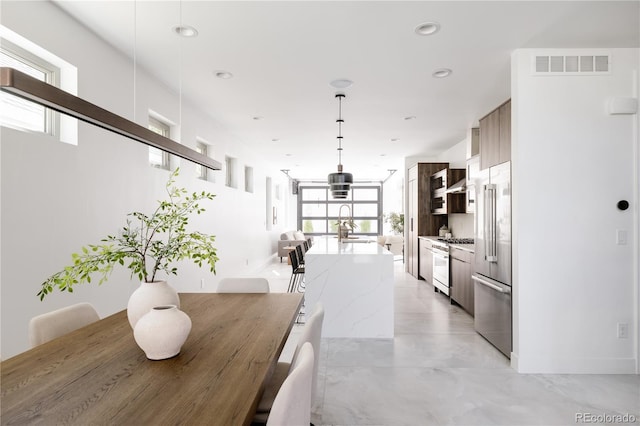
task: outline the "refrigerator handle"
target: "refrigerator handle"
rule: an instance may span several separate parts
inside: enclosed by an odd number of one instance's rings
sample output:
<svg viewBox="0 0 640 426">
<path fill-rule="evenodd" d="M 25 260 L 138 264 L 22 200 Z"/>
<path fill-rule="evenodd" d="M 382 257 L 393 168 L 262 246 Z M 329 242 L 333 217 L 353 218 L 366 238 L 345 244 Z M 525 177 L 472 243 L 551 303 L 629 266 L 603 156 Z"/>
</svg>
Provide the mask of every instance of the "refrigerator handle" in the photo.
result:
<svg viewBox="0 0 640 426">
<path fill-rule="evenodd" d="M 488 208 L 489 200 L 489 190 L 488 185 L 483 185 L 483 197 L 484 201 L 483 206 L 483 216 L 484 224 L 482 232 L 482 236 L 484 244 L 484 253 L 485 261 L 488 260 L 489 253 L 489 226 L 490 222 L 489 213 L 489 206 Z"/>
<path fill-rule="evenodd" d="M 501 293 L 507 294 L 511 294 L 511 289 L 509 288 L 503 288 L 494 284 L 475 275 L 472 275 L 472 280 L 495 290 Z"/>
<path fill-rule="evenodd" d="M 489 184 L 487 187 L 487 199 L 486 205 L 489 213 L 487 214 L 489 222 L 488 231 L 489 235 L 486 239 L 488 247 L 486 251 L 486 260 L 493 263 L 497 262 L 497 226 L 496 222 L 497 218 L 496 184 Z"/>
</svg>

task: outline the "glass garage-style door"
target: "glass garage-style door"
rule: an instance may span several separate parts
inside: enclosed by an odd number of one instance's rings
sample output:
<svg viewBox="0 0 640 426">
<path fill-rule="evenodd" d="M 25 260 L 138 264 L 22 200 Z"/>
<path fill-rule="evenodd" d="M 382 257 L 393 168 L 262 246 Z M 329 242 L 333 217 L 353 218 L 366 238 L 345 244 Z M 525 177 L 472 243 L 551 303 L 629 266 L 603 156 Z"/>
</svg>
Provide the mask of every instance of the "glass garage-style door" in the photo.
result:
<svg viewBox="0 0 640 426">
<path fill-rule="evenodd" d="M 382 232 L 382 214 L 381 191 L 380 186 L 351 186 L 347 199 L 335 200 L 331 197 L 329 186 L 298 186 L 298 228 L 307 235 L 319 235 L 337 234 L 340 205 L 349 205 L 356 227 L 352 234 L 366 236 L 376 236 Z M 342 217 L 348 214 L 349 209 L 342 208 Z"/>
</svg>

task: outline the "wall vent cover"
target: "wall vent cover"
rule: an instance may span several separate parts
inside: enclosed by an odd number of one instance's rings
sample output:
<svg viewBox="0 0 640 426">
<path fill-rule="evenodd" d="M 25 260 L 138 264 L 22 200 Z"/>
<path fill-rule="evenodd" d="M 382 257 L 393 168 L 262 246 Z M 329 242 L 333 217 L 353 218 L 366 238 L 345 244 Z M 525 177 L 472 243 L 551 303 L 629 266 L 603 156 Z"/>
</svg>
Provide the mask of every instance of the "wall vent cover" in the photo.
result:
<svg viewBox="0 0 640 426">
<path fill-rule="evenodd" d="M 581 54 L 565 55 L 535 55 L 533 63 L 533 73 L 536 75 L 603 75 L 610 74 L 611 63 L 609 54 L 600 54 L 586 55 L 582 53 Z"/>
</svg>

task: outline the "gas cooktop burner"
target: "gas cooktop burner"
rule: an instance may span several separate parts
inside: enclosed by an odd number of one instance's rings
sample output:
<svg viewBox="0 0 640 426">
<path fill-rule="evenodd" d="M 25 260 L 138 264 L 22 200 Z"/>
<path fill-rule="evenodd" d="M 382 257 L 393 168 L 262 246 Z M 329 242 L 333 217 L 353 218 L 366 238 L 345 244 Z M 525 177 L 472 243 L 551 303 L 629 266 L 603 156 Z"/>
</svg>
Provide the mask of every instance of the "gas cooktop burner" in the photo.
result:
<svg viewBox="0 0 640 426">
<path fill-rule="evenodd" d="M 474 239 L 472 238 L 438 238 L 438 241 L 441 241 L 450 244 L 474 244 Z"/>
</svg>

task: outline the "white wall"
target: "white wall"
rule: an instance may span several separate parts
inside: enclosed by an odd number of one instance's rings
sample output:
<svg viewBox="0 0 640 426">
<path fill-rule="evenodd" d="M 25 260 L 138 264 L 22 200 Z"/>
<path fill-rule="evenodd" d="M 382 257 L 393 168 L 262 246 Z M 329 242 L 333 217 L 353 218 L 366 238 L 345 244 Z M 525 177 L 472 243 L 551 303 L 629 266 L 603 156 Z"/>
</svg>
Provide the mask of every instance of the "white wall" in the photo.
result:
<svg viewBox="0 0 640 426">
<path fill-rule="evenodd" d="M 438 155 L 436 162 L 446 162 L 450 163 L 450 168 L 457 168 L 466 169 L 466 161 L 467 139 L 464 139 L 447 150 Z"/>
<path fill-rule="evenodd" d="M 532 76 L 530 56 L 541 51 L 522 49 L 512 55 L 512 165 L 513 187 L 513 300 L 514 338 L 512 364 L 521 373 L 637 373 L 638 239 L 638 115 L 609 116 L 604 106 L 611 96 L 638 97 L 639 49 L 612 49 L 611 75 L 593 76 Z M 617 323 L 629 323 L 631 338 L 617 339 Z M 615 231 L 621 229 L 629 232 L 629 245 L 617 245 Z M 628 200 L 632 207 L 625 212 L 617 210 L 616 203 L 622 199 Z"/>
<path fill-rule="evenodd" d="M 1 231 L 0 270 L 2 359 L 10 357 L 28 348 L 27 329 L 29 319 L 38 314 L 82 301 L 93 302 L 102 317 L 125 308 L 129 295 L 137 285 L 124 268 L 116 268 L 108 282 L 99 287 L 94 284 L 79 285 L 74 293 L 54 293 L 41 302 L 36 297 L 41 281 L 71 262 L 70 255 L 84 245 L 98 242 L 107 235 L 116 233 L 125 223 L 125 213 L 137 210 L 149 212 L 164 195 L 164 188 L 169 172 L 148 166 L 148 147 L 84 123 L 80 123 L 78 146 L 58 142 L 50 137 L 1 128 L 0 138 Z M 225 153 L 238 158 L 240 173 L 245 164 L 254 167 L 254 193 L 245 193 L 241 172 L 239 190 L 224 186 L 224 171 L 215 172 L 215 183 L 196 179 L 194 164 L 180 160 L 181 174 L 178 183 L 191 191 L 208 190 L 218 196 L 206 205 L 206 214 L 192 218 L 191 228 L 215 235 L 220 259 L 216 276 L 189 263 L 181 263 L 178 276 L 168 280 L 182 292 L 213 291 L 222 276 L 249 274 L 259 269 L 274 257 L 280 232 L 292 219 L 286 216 L 291 204 L 285 176 L 242 147 L 242 143 L 227 132 L 211 117 L 198 110 L 183 99 L 180 141 L 195 148 L 196 136 L 214 144 L 214 157 L 223 163 Z M 2 2 L 2 24 L 78 67 L 78 95 L 123 116 L 133 119 L 133 62 L 114 50 L 49 2 Z M 152 109 L 178 123 L 179 97 L 138 69 L 135 107 L 137 123 L 146 126 L 148 110 Z M 277 202 L 280 223 L 266 232 L 266 176 L 281 186 L 283 198 Z"/>
</svg>

